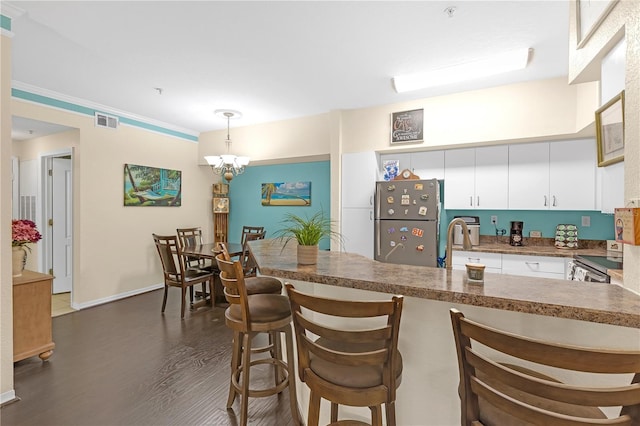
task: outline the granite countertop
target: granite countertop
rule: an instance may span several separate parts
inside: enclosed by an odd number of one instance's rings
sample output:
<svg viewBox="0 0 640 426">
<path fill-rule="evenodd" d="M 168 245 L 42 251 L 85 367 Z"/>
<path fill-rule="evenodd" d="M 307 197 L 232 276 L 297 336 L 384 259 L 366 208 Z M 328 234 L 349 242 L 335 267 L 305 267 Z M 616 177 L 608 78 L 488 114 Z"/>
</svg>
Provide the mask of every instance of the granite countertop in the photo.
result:
<svg viewBox="0 0 640 426">
<path fill-rule="evenodd" d="M 508 236 L 501 237 L 485 236 L 480 237 L 480 245 L 472 247 L 469 251 L 473 251 L 493 253 L 557 257 L 568 257 L 572 258 L 576 255 L 589 255 L 606 256 L 606 246 L 604 241 L 594 240 L 586 240 L 580 241 L 579 249 L 559 249 L 554 246 L 554 239 L 550 238 L 523 238 L 523 246 L 510 246 Z M 461 245 L 454 245 L 452 249 L 458 251 L 463 249 Z"/>
<path fill-rule="evenodd" d="M 250 242 L 250 249 L 256 260 L 261 274 L 282 278 L 345 287 L 476 306 L 622 326 L 640 329 L 640 296 L 618 285 L 581 282 L 486 273 L 484 283 L 480 284 L 467 282 L 465 271 L 383 263 L 355 254 L 326 251 L 320 251 L 317 265 L 298 265 L 296 259 L 296 244 L 291 242 L 283 250 L 280 240 L 268 239 Z"/>
</svg>

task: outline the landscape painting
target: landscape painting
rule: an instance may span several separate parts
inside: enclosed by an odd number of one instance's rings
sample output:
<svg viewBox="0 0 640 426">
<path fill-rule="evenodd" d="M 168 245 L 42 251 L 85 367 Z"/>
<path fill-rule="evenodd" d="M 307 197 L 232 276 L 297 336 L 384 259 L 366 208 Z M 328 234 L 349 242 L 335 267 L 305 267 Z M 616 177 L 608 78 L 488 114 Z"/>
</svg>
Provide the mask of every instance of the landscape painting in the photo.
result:
<svg viewBox="0 0 640 426">
<path fill-rule="evenodd" d="M 181 205 L 181 171 L 177 170 L 171 170 L 131 164 L 124 164 L 124 206 L 157 206 L 176 207 Z"/>
<path fill-rule="evenodd" d="M 262 183 L 261 202 L 263 206 L 311 206 L 311 182 L 281 182 L 279 183 Z"/>
</svg>

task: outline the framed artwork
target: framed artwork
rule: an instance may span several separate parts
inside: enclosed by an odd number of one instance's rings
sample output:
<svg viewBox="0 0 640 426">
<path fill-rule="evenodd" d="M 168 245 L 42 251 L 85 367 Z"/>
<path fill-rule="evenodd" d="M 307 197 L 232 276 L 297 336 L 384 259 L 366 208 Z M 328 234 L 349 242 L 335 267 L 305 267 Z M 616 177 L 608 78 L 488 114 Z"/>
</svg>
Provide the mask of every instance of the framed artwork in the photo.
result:
<svg viewBox="0 0 640 426">
<path fill-rule="evenodd" d="M 229 213 L 229 198 L 225 197 L 214 197 L 213 200 L 213 209 L 214 213 Z"/>
<path fill-rule="evenodd" d="M 159 206 L 176 207 L 181 205 L 181 171 L 130 164 L 124 164 L 124 206 Z"/>
<path fill-rule="evenodd" d="M 595 115 L 597 146 L 598 166 L 602 167 L 622 161 L 624 157 L 624 90 L 596 111 Z"/>
<path fill-rule="evenodd" d="M 414 143 L 418 143 L 423 142 L 423 109 L 418 109 L 414 110 L 391 113 L 391 144 Z"/>
<path fill-rule="evenodd" d="M 619 0 L 576 0 L 576 14 L 577 48 L 582 48 L 601 24 Z"/>
<path fill-rule="evenodd" d="M 261 188 L 261 204 L 264 206 L 311 206 L 311 182 L 280 182 L 278 183 L 262 183 Z"/>
</svg>

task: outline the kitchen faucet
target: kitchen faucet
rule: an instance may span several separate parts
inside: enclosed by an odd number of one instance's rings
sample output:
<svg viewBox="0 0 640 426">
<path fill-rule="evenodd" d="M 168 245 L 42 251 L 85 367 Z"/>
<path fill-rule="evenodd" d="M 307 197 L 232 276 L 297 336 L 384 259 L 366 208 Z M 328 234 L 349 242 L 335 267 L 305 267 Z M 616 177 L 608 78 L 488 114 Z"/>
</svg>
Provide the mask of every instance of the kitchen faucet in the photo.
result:
<svg viewBox="0 0 640 426">
<path fill-rule="evenodd" d="M 472 247 L 468 229 L 466 222 L 461 218 L 454 218 L 449 224 L 447 230 L 447 234 L 445 257 L 445 265 L 447 270 L 452 270 L 452 256 L 453 234 L 454 229 L 456 224 L 460 224 L 462 228 L 463 240 L 463 249 L 470 250 Z"/>
</svg>

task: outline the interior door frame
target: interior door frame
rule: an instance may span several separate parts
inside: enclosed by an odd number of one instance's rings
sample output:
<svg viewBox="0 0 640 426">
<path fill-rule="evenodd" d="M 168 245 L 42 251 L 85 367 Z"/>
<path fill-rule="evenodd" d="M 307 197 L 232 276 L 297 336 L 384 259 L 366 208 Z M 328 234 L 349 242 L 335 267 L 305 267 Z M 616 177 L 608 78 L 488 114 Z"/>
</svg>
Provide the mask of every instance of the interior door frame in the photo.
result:
<svg viewBox="0 0 640 426">
<path fill-rule="evenodd" d="M 53 252 L 52 248 L 53 240 L 53 233 L 51 228 L 48 224 L 49 220 L 52 216 L 53 204 L 53 195 L 52 178 L 49 174 L 49 170 L 53 168 L 53 158 L 67 156 L 71 156 L 71 172 L 75 175 L 74 160 L 74 151 L 72 147 L 46 152 L 40 154 L 40 168 L 39 191 L 41 203 L 39 203 L 40 209 L 39 217 L 41 218 L 42 242 L 42 250 L 39 250 L 39 263 L 41 270 L 47 273 L 53 266 Z M 71 307 L 74 307 L 73 298 L 75 277 L 72 276 L 70 299 L 71 303 Z M 74 218 L 73 212 L 75 208 L 77 200 L 72 199 L 71 216 L 72 225 Z M 71 192 L 73 193 L 75 189 L 74 184 L 75 179 L 72 179 L 72 184 Z M 72 237 L 72 243 L 75 247 L 76 239 L 75 234 Z M 72 249 L 72 261 L 74 265 L 76 260 Z"/>
</svg>

